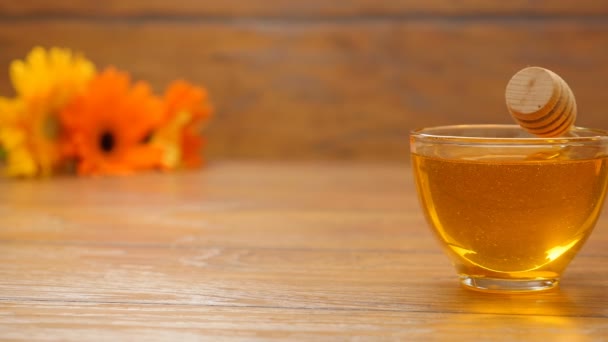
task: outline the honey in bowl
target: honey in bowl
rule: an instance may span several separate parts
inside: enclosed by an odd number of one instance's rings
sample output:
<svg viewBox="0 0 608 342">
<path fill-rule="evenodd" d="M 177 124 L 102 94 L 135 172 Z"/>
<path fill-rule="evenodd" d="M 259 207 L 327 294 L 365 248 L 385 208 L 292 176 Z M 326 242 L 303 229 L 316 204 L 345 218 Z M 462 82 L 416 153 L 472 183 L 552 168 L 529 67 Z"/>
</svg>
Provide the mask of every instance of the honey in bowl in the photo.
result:
<svg viewBox="0 0 608 342">
<path fill-rule="evenodd" d="M 548 289 L 557 286 L 561 274 L 591 233 L 602 208 L 608 179 L 608 133 L 596 130 L 576 129 L 576 137 L 548 139 L 531 136 L 515 125 L 472 125 L 468 126 L 450 126 L 426 129 L 414 132 L 411 139 L 413 168 L 420 201 L 427 220 L 453 263 L 464 285 L 480 290 L 522 292 Z"/>
</svg>

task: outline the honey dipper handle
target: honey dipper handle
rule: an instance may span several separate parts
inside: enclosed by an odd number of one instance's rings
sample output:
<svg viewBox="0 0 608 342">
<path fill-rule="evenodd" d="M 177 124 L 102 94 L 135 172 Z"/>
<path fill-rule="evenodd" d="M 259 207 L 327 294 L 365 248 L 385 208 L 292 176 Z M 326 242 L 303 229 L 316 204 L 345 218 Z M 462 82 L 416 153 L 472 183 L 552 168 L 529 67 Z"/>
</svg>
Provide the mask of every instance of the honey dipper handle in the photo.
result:
<svg viewBox="0 0 608 342">
<path fill-rule="evenodd" d="M 507 107 L 513 118 L 527 131 L 535 135 L 543 137 L 555 137 L 566 135 L 575 122 L 577 111 L 574 95 L 565 81 L 552 71 L 539 67 L 527 67 L 516 73 L 511 79 L 507 85 L 505 94 Z"/>
</svg>

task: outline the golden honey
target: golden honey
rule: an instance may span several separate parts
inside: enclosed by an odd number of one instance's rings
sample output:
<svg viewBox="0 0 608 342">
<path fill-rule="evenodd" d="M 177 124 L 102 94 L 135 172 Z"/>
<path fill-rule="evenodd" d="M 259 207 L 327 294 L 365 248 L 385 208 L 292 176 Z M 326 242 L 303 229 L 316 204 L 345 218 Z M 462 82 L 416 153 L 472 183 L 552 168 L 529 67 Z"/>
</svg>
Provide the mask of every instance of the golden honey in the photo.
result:
<svg viewBox="0 0 608 342">
<path fill-rule="evenodd" d="M 426 217 L 443 246 L 452 259 L 459 274 L 472 277 L 510 279 L 558 278 L 580 248 L 591 232 L 602 208 L 607 180 L 607 161 L 605 157 L 577 160 L 562 158 L 527 160 L 523 158 L 494 158 L 470 160 L 430 157 L 412 153 L 413 162 L 418 192 Z"/>
</svg>

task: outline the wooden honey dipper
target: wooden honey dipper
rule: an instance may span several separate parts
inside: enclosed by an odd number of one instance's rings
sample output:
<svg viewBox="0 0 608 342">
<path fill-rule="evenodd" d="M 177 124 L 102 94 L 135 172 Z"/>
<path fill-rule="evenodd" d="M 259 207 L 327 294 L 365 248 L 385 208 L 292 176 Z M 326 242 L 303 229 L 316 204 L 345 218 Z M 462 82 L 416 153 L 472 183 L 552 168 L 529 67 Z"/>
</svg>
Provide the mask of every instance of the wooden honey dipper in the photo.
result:
<svg viewBox="0 0 608 342">
<path fill-rule="evenodd" d="M 552 71 L 539 67 L 527 67 L 516 73 L 507 84 L 505 96 L 508 109 L 510 113 L 523 129 L 535 135 L 542 137 L 556 137 L 568 134 L 576 119 L 577 109 L 574 94 L 564 80 Z"/>
</svg>

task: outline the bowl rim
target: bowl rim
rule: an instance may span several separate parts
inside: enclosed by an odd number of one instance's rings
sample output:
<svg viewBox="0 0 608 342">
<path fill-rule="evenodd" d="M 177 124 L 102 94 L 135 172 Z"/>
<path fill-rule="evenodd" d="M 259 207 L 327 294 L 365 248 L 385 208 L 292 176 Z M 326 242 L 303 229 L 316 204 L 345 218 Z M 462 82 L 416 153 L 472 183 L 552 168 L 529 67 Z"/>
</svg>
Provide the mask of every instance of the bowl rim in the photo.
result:
<svg viewBox="0 0 608 342">
<path fill-rule="evenodd" d="M 600 129 L 595 129 L 580 127 L 572 127 L 569 136 L 551 137 L 538 137 L 524 131 L 519 125 L 511 124 L 461 124 L 459 125 L 450 125 L 432 126 L 414 129 L 410 131 L 410 137 L 411 141 L 430 142 L 441 144 L 442 143 L 469 144 L 482 145 L 486 144 L 499 145 L 586 145 L 608 144 L 608 131 Z M 464 129 L 475 130 L 510 130 L 525 135 L 520 137 L 494 137 L 484 136 L 462 135 L 443 133 L 436 133 L 439 131 L 447 131 L 466 130 Z"/>
</svg>

